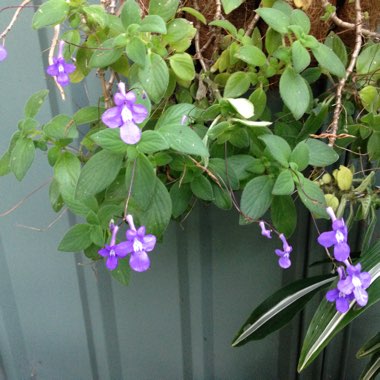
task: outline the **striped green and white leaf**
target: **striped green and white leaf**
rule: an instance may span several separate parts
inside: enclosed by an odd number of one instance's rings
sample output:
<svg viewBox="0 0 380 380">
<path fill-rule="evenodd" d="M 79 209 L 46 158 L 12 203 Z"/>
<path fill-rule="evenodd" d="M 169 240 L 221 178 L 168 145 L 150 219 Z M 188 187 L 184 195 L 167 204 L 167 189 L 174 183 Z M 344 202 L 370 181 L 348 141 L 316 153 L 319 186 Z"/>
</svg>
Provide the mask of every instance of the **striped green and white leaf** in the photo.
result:
<svg viewBox="0 0 380 380">
<path fill-rule="evenodd" d="M 355 301 L 351 302 L 349 311 L 344 314 L 337 312 L 334 304 L 329 302 L 325 299 L 323 299 L 316 312 L 309 326 L 303 345 L 298 365 L 298 371 L 300 372 L 313 362 L 313 361 L 332 339 L 335 335 L 353 320 L 374 304 L 380 300 L 380 240 L 368 250 L 362 254 L 361 262 L 363 270 L 370 273 L 372 280 L 368 292 L 369 300 L 367 305 L 362 308 L 355 307 Z"/>
<path fill-rule="evenodd" d="M 369 355 L 371 355 L 375 353 L 380 353 L 380 332 L 378 332 L 378 333 L 363 345 L 359 350 L 356 355 L 357 358 L 360 359 Z"/>
<path fill-rule="evenodd" d="M 276 292 L 255 309 L 247 320 L 240 329 L 231 346 L 240 346 L 251 340 L 258 340 L 279 329 L 289 322 L 296 314 L 304 308 L 306 304 L 313 296 L 317 292 L 331 283 L 336 278 L 329 275 L 319 276 L 306 279 L 299 280 Z"/>
<path fill-rule="evenodd" d="M 371 359 L 366 366 L 363 371 L 360 377 L 360 380 L 375 380 L 380 372 L 380 353 L 379 353 L 372 355 Z"/>
</svg>

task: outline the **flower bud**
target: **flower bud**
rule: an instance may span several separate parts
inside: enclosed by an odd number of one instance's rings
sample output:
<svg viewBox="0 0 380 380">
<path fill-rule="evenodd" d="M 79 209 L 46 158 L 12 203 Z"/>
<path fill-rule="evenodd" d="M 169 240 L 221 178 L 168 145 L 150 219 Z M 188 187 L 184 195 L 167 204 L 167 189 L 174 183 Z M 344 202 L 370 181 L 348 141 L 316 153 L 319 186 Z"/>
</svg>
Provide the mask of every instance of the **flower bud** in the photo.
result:
<svg viewBox="0 0 380 380">
<path fill-rule="evenodd" d="M 342 165 L 340 165 L 339 169 L 336 173 L 335 179 L 340 190 L 344 190 L 342 191 L 349 190 L 351 189 L 353 179 L 353 175 L 350 169 Z"/>
<path fill-rule="evenodd" d="M 339 201 L 337 197 L 332 194 L 326 194 L 324 195 L 326 202 L 327 206 L 332 208 L 335 213 L 339 206 Z"/>
<path fill-rule="evenodd" d="M 323 184 L 330 184 L 332 180 L 332 178 L 330 174 L 329 173 L 325 173 L 322 177 L 321 179 Z"/>
</svg>

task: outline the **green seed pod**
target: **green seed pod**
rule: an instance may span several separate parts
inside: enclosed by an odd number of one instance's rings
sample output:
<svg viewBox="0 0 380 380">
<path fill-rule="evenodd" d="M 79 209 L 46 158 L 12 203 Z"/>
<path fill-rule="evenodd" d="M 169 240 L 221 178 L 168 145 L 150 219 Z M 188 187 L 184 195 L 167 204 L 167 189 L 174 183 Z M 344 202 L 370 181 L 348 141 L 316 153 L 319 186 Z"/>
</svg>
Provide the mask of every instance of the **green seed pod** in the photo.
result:
<svg viewBox="0 0 380 380">
<path fill-rule="evenodd" d="M 326 202 L 327 206 L 332 208 L 335 213 L 339 206 L 339 201 L 337 197 L 332 194 L 326 194 L 324 195 Z"/>
<path fill-rule="evenodd" d="M 338 186 L 340 190 L 346 191 L 351 189 L 353 179 L 353 175 L 350 169 L 342 165 L 340 165 L 339 170 L 338 170 L 335 178 Z"/>
<path fill-rule="evenodd" d="M 332 176 L 328 173 L 325 173 L 322 177 L 321 179 L 323 184 L 330 184 L 332 180 Z"/>
</svg>

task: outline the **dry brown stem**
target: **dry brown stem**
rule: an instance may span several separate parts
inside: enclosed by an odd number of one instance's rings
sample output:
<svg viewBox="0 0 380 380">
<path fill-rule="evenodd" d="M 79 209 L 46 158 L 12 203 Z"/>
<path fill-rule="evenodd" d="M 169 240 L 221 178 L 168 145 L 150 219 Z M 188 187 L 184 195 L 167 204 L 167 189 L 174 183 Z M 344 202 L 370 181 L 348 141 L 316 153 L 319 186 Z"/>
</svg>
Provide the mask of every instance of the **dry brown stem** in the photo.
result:
<svg viewBox="0 0 380 380">
<path fill-rule="evenodd" d="M 355 0 L 356 21 L 355 38 L 355 44 L 348 67 L 347 68 L 344 77 L 339 81 L 336 92 L 336 102 L 332 122 L 327 131 L 332 134 L 329 138 L 329 146 L 334 146 L 337 136 L 339 118 L 342 108 L 342 95 L 344 87 L 349 77 L 352 73 L 358 56 L 362 45 L 362 19 L 361 4 L 360 0 Z"/>
</svg>

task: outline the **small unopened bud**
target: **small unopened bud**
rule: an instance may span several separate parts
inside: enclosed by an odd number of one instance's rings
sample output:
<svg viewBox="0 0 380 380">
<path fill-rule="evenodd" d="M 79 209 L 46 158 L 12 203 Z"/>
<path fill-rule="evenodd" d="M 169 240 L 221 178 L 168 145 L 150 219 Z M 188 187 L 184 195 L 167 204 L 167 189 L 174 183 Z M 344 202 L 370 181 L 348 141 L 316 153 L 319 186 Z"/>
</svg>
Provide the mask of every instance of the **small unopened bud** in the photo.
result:
<svg viewBox="0 0 380 380">
<path fill-rule="evenodd" d="M 325 173 L 322 177 L 321 179 L 323 184 L 330 184 L 332 180 L 332 178 L 330 174 L 329 173 Z"/>
<path fill-rule="evenodd" d="M 332 208 L 335 213 L 339 206 L 339 201 L 337 197 L 332 194 L 326 194 L 324 195 L 326 202 L 327 206 Z"/>
</svg>

